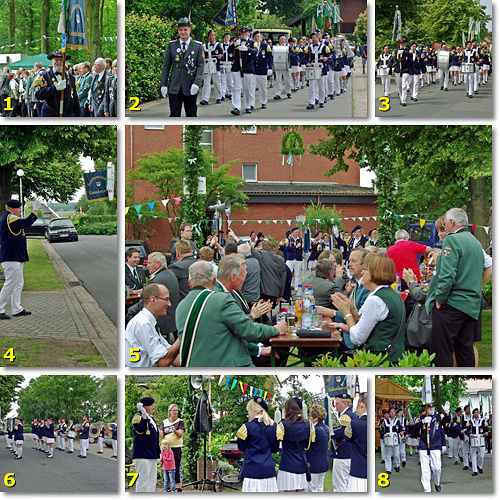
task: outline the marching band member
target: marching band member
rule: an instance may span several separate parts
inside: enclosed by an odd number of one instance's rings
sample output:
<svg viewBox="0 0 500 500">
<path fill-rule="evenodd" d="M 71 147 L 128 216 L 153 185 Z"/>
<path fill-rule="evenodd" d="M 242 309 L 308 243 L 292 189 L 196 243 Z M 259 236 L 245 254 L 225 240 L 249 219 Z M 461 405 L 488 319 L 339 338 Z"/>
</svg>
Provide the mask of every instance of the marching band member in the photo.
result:
<svg viewBox="0 0 500 500">
<path fill-rule="evenodd" d="M 417 43 L 413 42 L 410 45 L 410 67 L 409 65 L 410 83 L 411 97 L 414 102 L 418 101 L 419 83 L 420 76 L 421 70 L 421 54 L 417 51 Z"/>
<path fill-rule="evenodd" d="M 112 430 L 112 444 L 113 454 L 111 458 L 115 458 L 116 459 L 118 458 L 117 455 L 118 448 L 117 443 L 117 419 L 115 419 L 115 424 Z"/>
<path fill-rule="evenodd" d="M 15 418 L 14 427 L 13 429 L 14 433 L 14 440 L 16 457 L 14 458 L 17 460 L 22 459 L 23 451 L 23 441 L 24 443 L 23 430 L 22 419 L 18 418 Z M 484 458 L 484 452 L 483 455 Z"/>
<path fill-rule="evenodd" d="M 290 72 L 291 76 L 292 92 L 297 92 L 299 89 L 300 62 L 300 49 L 297 45 L 297 39 L 291 36 L 288 41 L 289 42 L 290 64 Z"/>
<path fill-rule="evenodd" d="M 395 408 L 389 408 L 389 418 L 383 420 L 381 433 L 381 439 L 384 439 L 384 449 L 385 469 L 386 473 L 391 474 L 392 470 L 392 461 L 394 460 L 395 471 L 399 473 L 400 467 L 400 459 L 399 440 L 398 435 L 404 433 L 399 420 L 396 416 L 396 412 Z"/>
<path fill-rule="evenodd" d="M 366 392 L 359 395 L 356 411 L 357 419 L 352 419 L 345 431 L 345 435 L 352 440 L 351 465 L 347 492 L 367 492 L 367 394 Z"/>
<path fill-rule="evenodd" d="M 33 445 L 32 449 L 38 449 L 38 435 L 37 437 L 38 431 L 38 422 L 36 418 L 34 420 L 33 418 L 32 424 L 31 424 L 34 442 L 34 447 Z"/>
<path fill-rule="evenodd" d="M 53 458 L 54 448 L 54 427 L 53 418 L 49 417 L 46 421 L 45 427 L 46 427 L 45 433 L 46 437 L 46 442 L 48 450 L 47 451 L 47 458 Z"/>
<path fill-rule="evenodd" d="M 460 433 L 461 430 L 460 419 L 462 412 L 461 408 L 459 407 L 455 410 L 455 414 L 452 418 L 449 424 L 449 430 L 448 434 L 450 439 L 449 443 L 448 458 L 455 458 L 455 465 L 458 465 L 459 461 Z"/>
<path fill-rule="evenodd" d="M 311 65 L 323 64 L 323 69 L 327 68 L 327 58 L 330 53 L 330 49 L 322 43 L 319 43 L 318 33 L 314 32 L 311 36 L 312 43 L 305 49 L 305 53 L 307 56 L 307 61 L 306 66 L 311 68 Z M 323 82 L 323 70 L 320 79 L 309 80 L 309 103 L 306 109 L 314 109 L 317 100 L 320 108 L 324 108 L 325 96 L 325 90 Z"/>
<path fill-rule="evenodd" d="M 465 432 L 470 421 L 472 417 L 470 407 L 470 405 L 466 405 L 464 408 L 464 412 L 461 416 L 460 422 L 461 428 L 461 438 L 461 454 L 464 465 L 463 470 L 469 470 L 470 452 L 470 446 L 469 437 Z"/>
<path fill-rule="evenodd" d="M 246 407 L 248 413 L 249 421 L 241 426 L 237 433 L 237 439 L 238 449 L 245 453 L 240 475 L 242 479 L 242 492 L 278 492 L 275 467 L 272 454 L 279 451 L 278 426 L 268 415 L 268 406 L 263 398 L 256 396 L 249 401 Z"/>
<path fill-rule="evenodd" d="M 264 42 L 263 37 L 258 30 L 253 33 L 254 40 L 258 51 L 255 57 L 255 73 L 256 87 L 259 92 L 260 103 L 262 109 L 266 109 L 268 100 L 267 93 L 267 77 L 272 75 L 273 60 L 272 55 L 272 49 L 268 44 Z M 255 91 L 251 95 L 250 107 L 253 111 L 255 104 Z"/>
<path fill-rule="evenodd" d="M 65 453 L 70 453 L 70 454 L 74 452 L 74 439 L 73 432 L 76 432 L 75 426 L 73 418 L 70 418 L 69 422 L 68 431 L 68 451 Z"/>
<path fill-rule="evenodd" d="M 451 54 L 450 57 L 448 64 L 448 68 L 444 71 L 440 69 L 439 68 L 438 77 L 441 83 L 441 90 L 448 91 L 449 77 L 450 72 Z M 444 51 L 448 51 L 447 45 L 443 42 L 441 45 L 441 49 L 440 52 Z"/>
<path fill-rule="evenodd" d="M 413 424 L 409 424 L 408 427 L 408 435 L 407 442 L 409 449 L 409 453 L 412 457 L 413 453 L 415 447 L 415 455 L 418 455 L 418 446 L 419 442 L 418 435 L 418 430 L 414 424 L 418 421 L 419 417 L 418 417 L 414 420 Z"/>
<path fill-rule="evenodd" d="M 456 46 L 452 46 L 450 54 L 450 76 L 452 80 L 453 85 L 456 86 L 458 82 L 458 74 L 460 67 L 460 58 L 458 54 Z"/>
<path fill-rule="evenodd" d="M 384 90 L 384 97 L 390 97 L 390 87 L 392 67 L 394 63 L 393 55 L 389 51 L 389 45 L 384 45 L 383 53 L 379 55 L 377 64 L 377 68 L 381 68 L 388 69 L 388 74 L 380 76 L 382 86 Z"/>
<path fill-rule="evenodd" d="M 211 29 L 208 33 L 208 41 L 203 46 L 205 58 L 204 75 L 201 105 L 208 105 L 211 92 L 211 83 L 213 82 L 215 92 L 216 102 L 219 105 L 223 96 L 221 88 L 221 80 L 220 61 L 222 58 L 223 50 L 219 43 L 214 39 L 216 38 L 215 31 Z"/>
<path fill-rule="evenodd" d="M 464 72 L 464 65 L 469 64 L 473 64 L 475 68 L 478 63 L 479 59 L 477 52 L 472 48 L 472 41 L 467 41 L 465 49 L 462 54 L 461 64 L 464 83 L 466 89 L 467 97 L 472 98 L 474 90 L 475 70 L 472 72 Z"/>
<path fill-rule="evenodd" d="M 385 465 L 385 448 L 384 437 L 385 429 L 384 420 L 388 419 L 389 417 L 389 410 L 384 410 L 381 418 L 378 423 L 378 429 L 380 441 L 381 459 L 380 463 Z"/>
<path fill-rule="evenodd" d="M 105 425 L 104 421 L 101 420 L 100 423 L 100 432 L 97 440 L 98 448 L 98 454 L 103 454 L 104 437 Z"/>
<path fill-rule="evenodd" d="M 479 83 L 480 75 L 480 70 L 482 65 L 480 49 L 476 39 L 472 39 L 472 46 L 471 48 L 474 52 L 476 56 L 477 63 L 474 67 L 474 94 L 478 94 Z"/>
<path fill-rule="evenodd" d="M 289 71 L 283 71 L 275 69 L 275 93 L 274 100 L 281 100 L 282 84 L 282 79 L 284 79 L 285 89 L 286 94 L 289 99 L 291 99 L 291 79 Z M 278 45 L 283 47 L 287 45 L 285 35 L 280 35 Z M 288 54 L 289 61 L 290 63 L 290 51 Z"/>
<path fill-rule="evenodd" d="M 481 475 L 483 472 L 483 467 L 485 452 L 485 437 L 488 436 L 489 430 L 488 423 L 486 419 L 480 417 L 479 413 L 479 409 L 475 408 L 473 411 L 473 417 L 468 423 L 466 432 L 470 440 L 470 449 L 472 465 L 472 476 L 477 476 L 479 471 Z"/>
<path fill-rule="evenodd" d="M 315 440 L 310 446 L 306 453 L 307 460 L 310 464 L 311 474 L 311 481 L 307 483 L 307 492 L 323 492 L 325 475 L 328 470 L 328 455 L 329 429 L 324 423 L 327 413 L 326 409 L 322 406 L 316 404 L 311 407 L 310 420 L 314 426 Z"/>
<path fill-rule="evenodd" d="M 60 450 L 62 451 L 66 451 L 66 437 L 68 428 L 65 417 L 61 419 L 61 423 L 60 430 L 58 436 L 60 436 Z"/>
<path fill-rule="evenodd" d="M 480 72 L 480 76 L 482 76 L 482 83 L 484 86 L 487 82 L 490 68 L 491 55 L 486 42 L 483 42 L 480 53 L 481 53 L 482 64 Z"/>
<path fill-rule="evenodd" d="M 406 468 L 406 447 L 405 436 L 408 433 L 407 422 L 404 416 L 404 412 L 402 408 L 400 408 L 396 411 L 396 415 L 399 420 L 401 425 L 402 433 L 399 438 L 400 442 L 399 447 L 400 459 L 401 467 Z"/>
<path fill-rule="evenodd" d="M 220 62 L 221 68 L 221 84 L 222 100 L 227 99 L 231 99 L 232 95 L 232 89 L 233 85 L 231 69 L 230 70 L 233 59 L 232 56 L 228 54 L 228 49 L 230 45 L 230 40 L 231 36 L 229 32 L 223 34 L 223 43 L 219 43 L 222 50 L 222 57 Z"/>
<path fill-rule="evenodd" d="M 311 251 L 308 259 L 307 268 L 313 271 L 316 267 L 318 257 L 324 249 L 323 245 L 323 241 L 321 241 L 321 235 L 318 231 L 313 235 L 313 239 L 310 244 L 311 248 Z"/>
<path fill-rule="evenodd" d="M 89 416 L 85 413 L 83 416 L 83 422 L 79 429 L 80 443 L 80 455 L 77 456 L 80 458 L 87 458 L 87 452 L 89 445 L 89 434 L 90 424 L 88 420 Z"/>
</svg>

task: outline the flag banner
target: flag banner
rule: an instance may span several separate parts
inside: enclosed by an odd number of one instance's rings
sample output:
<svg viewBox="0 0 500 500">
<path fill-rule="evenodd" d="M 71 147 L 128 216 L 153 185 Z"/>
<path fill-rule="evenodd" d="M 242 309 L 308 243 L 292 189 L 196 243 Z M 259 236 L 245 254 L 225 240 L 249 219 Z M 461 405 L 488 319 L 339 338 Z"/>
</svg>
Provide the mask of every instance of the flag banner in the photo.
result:
<svg viewBox="0 0 500 500">
<path fill-rule="evenodd" d="M 97 170 L 99 171 L 84 173 L 84 180 L 87 198 L 89 202 L 97 201 L 99 200 L 108 199 L 107 182 L 107 170 Z"/>
<path fill-rule="evenodd" d="M 393 28 L 392 41 L 399 41 L 401 38 L 401 31 L 402 27 L 401 16 L 401 12 L 397 9 L 396 9 L 394 17 L 394 23 Z"/>
<path fill-rule="evenodd" d="M 226 19 L 227 5 L 224 5 L 216 14 L 213 18 L 214 22 L 220 25 L 225 26 Z"/>
<path fill-rule="evenodd" d="M 86 18 L 86 0 L 62 0 L 61 11 L 57 31 L 63 35 L 65 47 L 76 50 L 81 49 L 86 49 L 90 52 L 90 48 L 87 41 Z"/>
<path fill-rule="evenodd" d="M 327 395 L 333 398 L 339 394 L 346 393 L 348 389 L 347 384 L 347 376 L 343 375 L 323 375 L 324 382 Z"/>
<path fill-rule="evenodd" d="M 237 17 L 236 0 L 228 0 L 228 1 L 225 20 L 225 26 L 236 26 L 237 24 Z"/>
<path fill-rule="evenodd" d="M 424 404 L 428 404 L 432 402 L 432 393 L 431 376 L 429 375 L 424 377 L 424 383 L 422 391 L 422 401 Z"/>
<path fill-rule="evenodd" d="M 115 167 L 112 161 L 107 162 L 107 186 L 108 198 L 111 202 L 114 198 L 115 173 Z"/>
</svg>

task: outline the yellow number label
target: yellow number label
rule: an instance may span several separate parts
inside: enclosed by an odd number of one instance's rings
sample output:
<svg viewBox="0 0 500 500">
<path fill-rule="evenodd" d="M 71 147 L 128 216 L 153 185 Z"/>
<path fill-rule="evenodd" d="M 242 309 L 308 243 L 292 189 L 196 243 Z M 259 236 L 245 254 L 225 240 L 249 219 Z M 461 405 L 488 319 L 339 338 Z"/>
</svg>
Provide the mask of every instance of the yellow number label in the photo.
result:
<svg viewBox="0 0 500 500">
<path fill-rule="evenodd" d="M 5 358 L 3 359 L 7 359 L 11 362 L 13 362 L 16 358 L 15 353 L 14 355 L 14 350 L 13 348 L 9 348 L 5 353 L 3 357 Z"/>
<path fill-rule="evenodd" d="M 384 488 L 389 486 L 390 485 L 389 476 L 387 473 L 380 473 L 378 476 L 378 484 L 379 486 Z"/>
<path fill-rule="evenodd" d="M 129 487 L 133 487 L 137 479 L 139 474 L 137 473 L 127 473 L 127 477 L 128 476 L 132 478 L 128 485 Z"/>
<path fill-rule="evenodd" d="M 379 100 L 382 104 L 383 105 L 378 107 L 379 111 L 386 111 L 390 110 L 390 98 L 386 97 L 380 97 Z"/>
<path fill-rule="evenodd" d="M 134 363 L 139 361 L 140 359 L 140 348 L 130 348 L 130 354 L 129 361 Z"/>
<path fill-rule="evenodd" d="M 133 103 L 129 109 L 131 111 L 140 111 L 141 109 L 139 106 L 139 98 L 137 97 L 129 97 L 130 101 Z"/>
<path fill-rule="evenodd" d="M 7 473 L 4 477 L 4 483 L 6 487 L 11 488 L 15 486 L 16 485 L 15 474 L 13 473 Z"/>
<path fill-rule="evenodd" d="M 3 100 L 6 102 L 6 107 L 3 109 L 6 111 L 11 111 L 14 109 L 11 106 L 11 97 L 7 97 Z"/>
</svg>

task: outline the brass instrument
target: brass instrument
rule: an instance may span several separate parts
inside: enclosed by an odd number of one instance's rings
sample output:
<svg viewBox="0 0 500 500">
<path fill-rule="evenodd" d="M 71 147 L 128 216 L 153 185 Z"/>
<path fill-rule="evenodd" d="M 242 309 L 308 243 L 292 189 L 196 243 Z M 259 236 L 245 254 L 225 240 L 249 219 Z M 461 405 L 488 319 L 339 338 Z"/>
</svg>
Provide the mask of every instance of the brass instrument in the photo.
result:
<svg viewBox="0 0 500 500">
<path fill-rule="evenodd" d="M 98 424 L 94 423 L 90 425 L 89 432 L 89 436 L 94 439 L 97 439 L 99 436 L 101 432 L 101 426 Z"/>
</svg>

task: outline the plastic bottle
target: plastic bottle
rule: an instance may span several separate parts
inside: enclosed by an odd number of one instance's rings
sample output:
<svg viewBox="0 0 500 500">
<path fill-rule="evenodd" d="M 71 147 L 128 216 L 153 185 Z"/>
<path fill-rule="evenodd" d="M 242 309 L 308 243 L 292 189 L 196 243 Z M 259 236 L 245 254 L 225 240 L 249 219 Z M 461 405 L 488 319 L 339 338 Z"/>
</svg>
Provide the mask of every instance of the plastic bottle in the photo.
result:
<svg viewBox="0 0 500 500">
<path fill-rule="evenodd" d="M 295 314 L 297 318 L 298 322 L 298 326 L 300 329 L 302 325 L 303 305 L 303 294 L 304 296 L 302 285 L 298 284 L 296 293 L 295 308 Z"/>
<path fill-rule="evenodd" d="M 303 300 L 302 323 L 302 328 L 307 329 L 312 329 L 313 325 L 313 310 L 312 306 L 313 306 L 311 298 L 312 298 L 312 287 L 306 285 L 306 291 L 305 289 Z"/>
<path fill-rule="evenodd" d="M 401 281 L 400 274 L 398 273 L 396 273 L 396 289 L 397 293 L 401 294 Z"/>
</svg>

